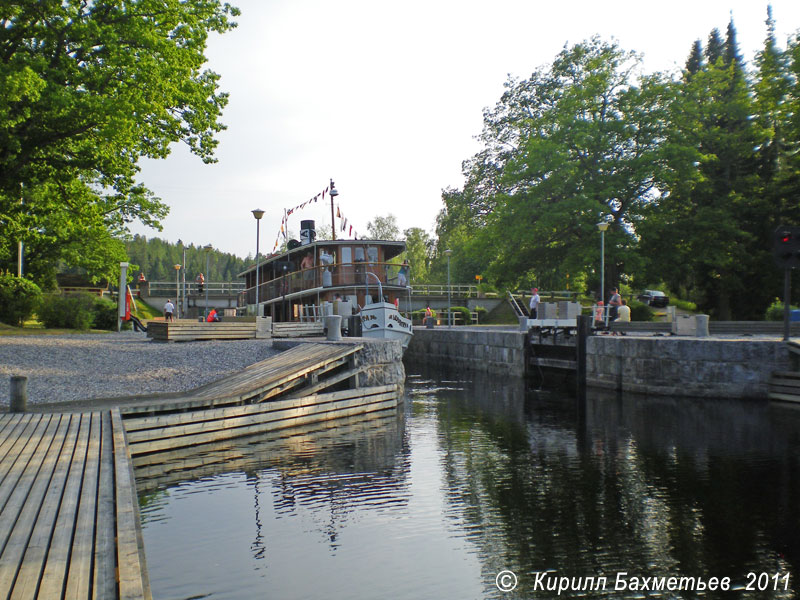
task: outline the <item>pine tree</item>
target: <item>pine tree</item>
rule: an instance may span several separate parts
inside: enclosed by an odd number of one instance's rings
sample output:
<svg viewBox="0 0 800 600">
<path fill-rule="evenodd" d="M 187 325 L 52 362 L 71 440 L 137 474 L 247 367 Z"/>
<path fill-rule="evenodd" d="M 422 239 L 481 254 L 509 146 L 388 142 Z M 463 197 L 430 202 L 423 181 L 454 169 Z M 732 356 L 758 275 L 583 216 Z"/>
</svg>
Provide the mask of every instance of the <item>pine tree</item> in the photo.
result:
<svg viewBox="0 0 800 600">
<path fill-rule="evenodd" d="M 718 29 L 714 28 L 709 35 L 708 41 L 705 50 L 705 55 L 708 65 L 711 66 L 715 64 L 718 59 L 722 58 L 725 51 L 725 46 L 722 40 Z"/>
<path fill-rule="evenodd" d="M 701 42 L 699 39 L 694 42 L 685 66 L 684 75 L 687 79 L 698 72 L 703 68 L 703 51 Z"/>
</svg>

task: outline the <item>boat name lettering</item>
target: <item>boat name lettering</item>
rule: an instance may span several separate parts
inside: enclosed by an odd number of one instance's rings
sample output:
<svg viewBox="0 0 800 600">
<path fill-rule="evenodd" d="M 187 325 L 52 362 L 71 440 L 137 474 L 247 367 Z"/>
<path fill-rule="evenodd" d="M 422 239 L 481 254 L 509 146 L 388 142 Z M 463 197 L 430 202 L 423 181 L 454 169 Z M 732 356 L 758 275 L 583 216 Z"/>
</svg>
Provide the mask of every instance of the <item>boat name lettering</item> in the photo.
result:
<svg viewBox="0 0 800 600">
<path fill-rule="evenodd" d="M 398 323 L 401 327 L 408 329 L 409 325 L 400 318 L 399 315 L 394 314 L 390 314 L 388 317 L 389 319 L 394 321 Z"/>
</svg>

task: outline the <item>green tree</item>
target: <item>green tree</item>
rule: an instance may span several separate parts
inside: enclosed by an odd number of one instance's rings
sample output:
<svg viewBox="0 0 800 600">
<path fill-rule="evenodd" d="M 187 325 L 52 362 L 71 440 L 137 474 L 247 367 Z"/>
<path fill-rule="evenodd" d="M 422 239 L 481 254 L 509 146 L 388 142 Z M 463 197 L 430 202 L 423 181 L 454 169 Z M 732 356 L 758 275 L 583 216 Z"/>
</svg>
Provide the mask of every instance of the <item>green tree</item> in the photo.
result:
<svg viewBox="0 0 800 600">
<path fill-rule="evenodd" d="M 771 266 L 770 245 L 774 206 L 764 192 L 766 170 L 759 166 L 759 152 L 770 152 L 770 124 L 765 120 L 752 118 L 767 97 L 756 99 L 739 56 L 734 28 L 731 22 L 722 49 L 716 48 L 717 31 L 709 35 L 716 47 L 705 50 L 709 62 L 679 85 L 678 101 L 673 105 L 671 120 L 674 127 L 669 137 L 675 151 L 669 155 L 669 164 L 680 177 L 662 183 L 664 194 L 655 211 L 640 227 L 642 253 L 650 258 L 650 280 L 666 280 L 670 288 L 689 291 L 699 308 L 720 319 L 759 319 L 770 299 L 775 296 L 775 269 Z"/>
<path fill-rule="evenodd" d="M 636 78 L 640 62 L 637 56 L 596 38 L 561 51 L 550 68 L 541 68 L 524 81 L 510 80 L 497 107 L 485 113 L 483 138 L 486 148 L 467 163 L 467 184 L 462 192 L 447 191 L 437 230 L 456 254 L 456 244 L 468 250 L 457 255 L 460 264 L 464 254 L 473 258 L 468 277 L 485 272 L 494 281 L 512 287 L 536 281 L 542 286 L 563 288 L 568 274 L 575 276 L 599 265 L 597 222 L 604 219 L 611 223 L 606 235 L 606 282 L 615 282 L 622 272 L 635 270 L 638 264 L 636 228 L 646 208 L 654 201 L 663 166 L 660 143 L 663 138 L 671 87 L 656 76 Z M 467 225 L 469 219 L 477 220 L 478 225 Z"/>
<path fill-rule="evenodd" d="M 434 241 L 427 232 L 420 228 L 409 228 L 404 231 L 404 235 L 406 240 L 406 256 L 410 265 L 410 284 L 425 283 L 429 282 L 429 274 L 431 261 L 434 249 Z"/>
<path fill-rule="evenodd" d="M 239 11 L 216 0 L 173 2 L 130 0 L 125 2 L 67 0 L 59 1 L 4 3 L 0 11 L 0 223 L 5 233 L 0 239 L 0 267 L 12 266 L 18 241 L 25 242 L 28 270 L 38 279 L 48 279 L 58 259 L 86 268 L 93 276 L 111 276 L 124 250 L 116 238 L 126 233 L 128 224 L 135 219 L 158 230 L 168 208 L 135 179 L 140 157 L 163 158 L 169 154 L 172 142 L 182 141 L 205 162 L 213 162 L 214 135 L 224 127 L 218 120 L 228 98 L 217 90 L 218 74 L 201 70 L 205 60 L 204 51 L 209 31 L 224 32 L 236 25 L 228 19 Z"/>
<path fill-rule="evenodd" d="M 398 240 L 400 237 L 400 232 L 396 218 L 393 214 L 389 214 L 385 217 L 377 216 L 367 224 L 369 239 L 380 240 Z"/>
</svg>

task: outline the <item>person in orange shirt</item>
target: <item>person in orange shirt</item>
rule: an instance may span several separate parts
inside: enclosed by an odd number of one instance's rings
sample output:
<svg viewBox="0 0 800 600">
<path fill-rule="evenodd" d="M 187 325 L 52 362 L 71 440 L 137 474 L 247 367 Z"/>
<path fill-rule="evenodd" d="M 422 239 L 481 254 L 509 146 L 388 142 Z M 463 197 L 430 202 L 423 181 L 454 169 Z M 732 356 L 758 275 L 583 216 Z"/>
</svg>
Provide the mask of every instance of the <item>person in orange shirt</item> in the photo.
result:
<svg viewBox="0 0 800 600">
<path fill-rule="evenodd" d="M 210 323 L 212 322 L 216 322 L 220 321 L 220 320 L 219 316 L 215 308 L 212 308 L 208 315 L 206 319 L 206 321 Z"/>
</svg>

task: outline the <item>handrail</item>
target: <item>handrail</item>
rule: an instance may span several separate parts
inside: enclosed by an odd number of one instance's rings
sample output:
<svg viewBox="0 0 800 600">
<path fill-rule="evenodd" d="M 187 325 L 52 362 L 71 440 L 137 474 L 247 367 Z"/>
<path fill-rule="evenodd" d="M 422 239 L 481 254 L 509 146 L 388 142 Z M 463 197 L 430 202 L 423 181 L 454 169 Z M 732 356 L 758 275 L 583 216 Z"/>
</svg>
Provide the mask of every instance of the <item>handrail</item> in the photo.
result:
<svg viewBox="0 0 800 600">
<path fill-rule="evenodd" d="M 383 302 L 383 297 L 381 281 L 374 273 L 368 271 L 364 274 L 369 275 L 374 277 L 378 284 L 379 289 L 379 293 L 378 298 L 379 298 L 379 302 Z M 366 289 L 366 293 L 369 297 L 369 286 L 368 279 L 365 279 Z"/>
<path fill-rule="evenodd" d="M 206 288 L 211 292 L 216 292 L 236 294 L 245 289 L 245 282 L 205 282 L 203 289 L 203 294 Z M 176 285 L 183 290 L 183 281 L 179 284 L 175 281 L 151 281 L 146 284 L 149 290 L 149 295 L 157 296 L 164 292 L 173 293 L 176 289 Z M 198 283 L 193 281 L 192 282 L 186 281 L 187 294 L 200 293 L 200 288 Z"/>
</svg>

